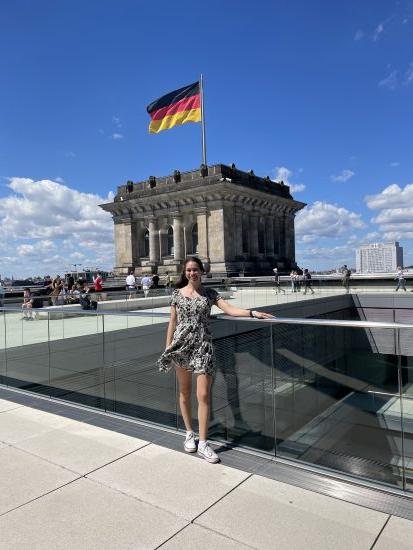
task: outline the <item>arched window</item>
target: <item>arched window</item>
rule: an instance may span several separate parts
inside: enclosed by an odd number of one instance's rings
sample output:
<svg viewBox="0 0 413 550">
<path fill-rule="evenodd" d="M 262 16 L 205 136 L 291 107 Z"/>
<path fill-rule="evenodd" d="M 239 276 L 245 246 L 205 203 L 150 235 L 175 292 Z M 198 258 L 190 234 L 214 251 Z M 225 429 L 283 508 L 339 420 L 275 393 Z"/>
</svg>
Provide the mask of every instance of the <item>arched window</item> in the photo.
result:
<svg viewBox="0 0 413 550">
<path fill-rule="evenodd" d="M 192 242 L 191 253 L 193 254 L 197 254 L 198 248 L 198 227 L 197 223 L 195 223 L 192 228 L 191 235 L 191 244 Z"/>
<path fill-rule="evenodd" d="M 167 236 L 167 255 L 169 256 L 174 254 L 174 248 L 173 229 L 171 225 L 168 229 Z"/>
<path fill-rule="evenodd" d="M 149 242 L 149 231 L 147 228 L 144 233 L 144 257 L 149 257 L 150 254 L 149 249 L 150 251 Z"/>
<path fill-rule="evenodd" d="M 265 253 L 265 230 L 264 223 L 260 222 L 258 226 L 258 251 L 261 255 Z"/>
</svg>

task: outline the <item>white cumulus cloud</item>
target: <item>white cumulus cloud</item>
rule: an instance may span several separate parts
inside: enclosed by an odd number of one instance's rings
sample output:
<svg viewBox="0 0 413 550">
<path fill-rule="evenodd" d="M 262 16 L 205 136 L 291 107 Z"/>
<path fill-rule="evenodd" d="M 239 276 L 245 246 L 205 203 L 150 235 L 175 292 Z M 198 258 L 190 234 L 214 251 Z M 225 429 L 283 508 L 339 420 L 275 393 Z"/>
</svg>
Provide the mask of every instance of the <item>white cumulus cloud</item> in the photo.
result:
<svg viewBox="0 0 413 550">
<path fill-rule="evenodd" d="M 355 175 L 355 171 L 354 173 L 353 171 L 348 169 L 343 169 L 340 174 L 330 176 L 331 180 L 335 182 L 345 182 L 347 181 Z"/>
<path fill-rule="evenodd" d="M 313 205 L 309 206 L 297 214 L 295 226 L 298 239 L 302 242 L 313 242 L 322 237 L 339 237 L 350 231 L 364 228 L 366 225 L 359 214 L 350 211 L 342 207 L 325 202 L 317 201 Z"/>
<path fill-rule="evenodd" d="M 290 191 L 294 193 L 301 192 L 306 189 L 306 185 L 301 183 L 292 183 L 291 180 L 293 173 L 291 170 L 284 166 L 280 166 L 275 168 L 274 173 L 274 177 L 275 181 L 282 181 L 290 187 Z"/>
<path fill-rule="evenodd" d="M 50 272 L 62 271 L 81 256 L 90 265 L 98 265 L 102 268 L 111 268 L 113 264 L 113 224 L 110 214 L 99 208 L 97 204 L 112 201 L 113 193 L 104 198 L 92 193 L 84 193 L 52 180 L 35 180 L 28 178 L 12 177 L 9 181 L 10 194 L 0 199 L 0 239 L 3 244 L 1 271 L 23 276 L 34 274 L 44 270 L 36 269 L 39 265 L 46 266 Z"/>
<path fill-rule="evenodd" d="M 377 215 L 372 219 L 373 223 L 377 224 L 380 232 L 385 240 L 403 240 L 413 238 L 413 184 L 408 184 L 403 188 L 396 184 L 391 184 L 378 194 L 365 197 L 366 204 L 370 209 L 379 211 Z"/>
<path fill-rule="evenodd" d="M 399 185 L 395 184 L 390 185 L 378 194 L 365 197 L 365 202 L 370 209 L 397 208 L 401 208 L 409 205 L 413 205 L 413 184 L 407 184 L 403 190 Z"/>
</svg>

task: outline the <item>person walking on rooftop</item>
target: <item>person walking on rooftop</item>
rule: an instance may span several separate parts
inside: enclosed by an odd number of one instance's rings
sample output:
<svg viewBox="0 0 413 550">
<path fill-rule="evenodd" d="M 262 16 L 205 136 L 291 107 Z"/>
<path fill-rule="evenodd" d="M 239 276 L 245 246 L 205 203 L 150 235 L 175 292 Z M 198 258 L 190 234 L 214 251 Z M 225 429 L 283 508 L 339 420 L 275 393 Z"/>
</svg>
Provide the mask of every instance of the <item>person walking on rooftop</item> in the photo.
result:
<svg viewBox="0 0 413 550">
<path fill-rule="evenodd" d="M 406 292 L 406 284 L 404 275 L 404 271 L 401 266 L 398 266 L 396 275 L 395 280 L 397 280 L 397 285 L 395 290 L 397 291 L 401 288 L 402 289 Z"/>
<path fill-rule="evenodd" d="M 285 295 L 285 290 L 281 287 L 280 280 L 280 276 L 278 272 L 278 269 L 275 267 L 273 270 L 274 275 L 275 291 L 277 293 L 281 293 L 282 291 Z"/>
<path fill-rule="evenodd" d="M 131 299 L 132 295 L 136 293 L 136 279 L 132 271 L 127 275 L 126 280 L 126 289 L 128 293 L 128 298 Z"/>
<path fill-rule="evenodd" d="M 346 294 L 348 294 L 350 290 L 350 284 L 351 270 L 346 266 L 348 265 L 344 265 L 342 271 L 342 286 L 344 287 Z"/>
<path fill-rule="evenodd" d="M 97 301 L 101 300 L 102 295 L 101 294 L 101 293 L 103 289 L 103 280 L 100 272 L 97 272 L 94 277 L 93 280 L 95 292 L 95 297 Z"/>
<path fill-rule="evenodd" d="M 290 273 L 291 287 L 291 292 L 294 293 L 296 292 L 297 274 L 296 271 L 292 270 Z"/>
<path fill-rule="evenodd" d="M 141 279 L 141 281 L 142 289 L 144 293 L 145 298 L 148 296 L 149 292 L 149 290 L 152 284 L 152 280 L 150 276 L 146 275 Z"/>
<path fill-rule="evenodd" d="M 314 294 L 314 291 L 312 287 L 312 278 L 310 273 L 308 269 L 304 269 L 303 275 L 304 287 L 304 294 L 307 294 L 308 289 L 310 292 L 311 290 L 311 294 Z"/>
<path fill-rule="evenodd" d="M 171 314 L 166 337 L 166 349 L 158 360 L 159 371 L 167 372 L 174 368 L 178 379 L 180 408 L 186 431 L 184 446 L 185 451 L 190 453 L 198 451 L 198 454 L 210 463 L 215 463 L 220 460 L 207 441 L 209 410 L 210 391 L 214 369 L 214 357 L 212 339 L 208 322 L 211 308 L 214 304 L 225 313 L 235 317 L 251 317 L 259 319 L 273 318 L 271 314 L 234 307 L 225 301 L 214 289 L 202 286 L 202 276 L 204 269 L 202 262 L 196 257 L 191 257 L 185 260 L 182 274 L 171 297 Z M 198 407 L 199 442 L 197 447 L 192 425 L 191 404 L 192 375 L 196 375 L 196 388 Z"/>
</svg>

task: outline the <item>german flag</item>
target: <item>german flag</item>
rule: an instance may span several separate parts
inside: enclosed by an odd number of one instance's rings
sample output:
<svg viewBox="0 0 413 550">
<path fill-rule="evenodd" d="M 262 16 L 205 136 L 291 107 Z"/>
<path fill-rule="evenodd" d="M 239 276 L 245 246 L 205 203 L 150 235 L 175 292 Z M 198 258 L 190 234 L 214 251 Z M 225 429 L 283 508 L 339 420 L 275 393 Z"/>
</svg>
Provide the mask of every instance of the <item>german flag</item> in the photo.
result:
<svg viewBox="0 0 413 550">
<path fill-rule="evenodd" d="M 147 106 L 147 111 L 151 118 L 149 129 L 149 133 L 157 133 L 188 122 L 201 122 L 201 101 L 200 86 L 199 81 L 164 95 Z"/>
</svg>

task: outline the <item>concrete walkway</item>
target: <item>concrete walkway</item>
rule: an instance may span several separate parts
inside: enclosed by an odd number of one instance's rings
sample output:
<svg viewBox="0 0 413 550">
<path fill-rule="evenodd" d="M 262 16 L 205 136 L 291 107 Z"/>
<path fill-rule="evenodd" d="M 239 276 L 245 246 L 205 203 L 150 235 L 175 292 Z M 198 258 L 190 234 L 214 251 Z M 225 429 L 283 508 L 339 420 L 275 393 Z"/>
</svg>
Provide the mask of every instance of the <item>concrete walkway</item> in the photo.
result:
<svg viewBox="0 0 413 550">
<path fill-rule="evenodd" d="M 413 548 L 413 522 L 315 493 L 225 465 L 225 452 L 222 465 L 211 465 L 195 456 L 164 448 L 161 437 L 158 444 L 94 425 L 76 418 L 76 408 L 71 416 L 63 416 L 6 399 L 0 399 L 0 549 L 139 549 L 144 548 L 217 550 L 253 548 L 284 550 L 340 549 L 363 550 L 405 550 Z"/>
</svg>

